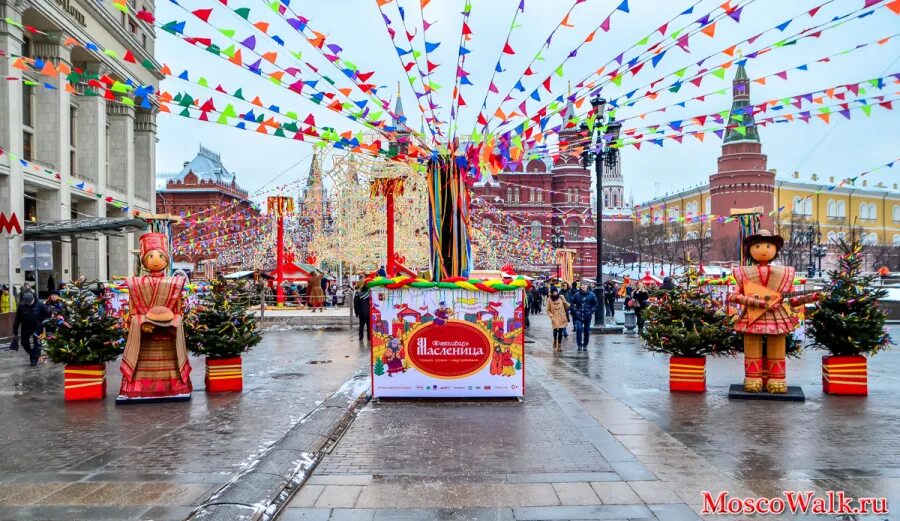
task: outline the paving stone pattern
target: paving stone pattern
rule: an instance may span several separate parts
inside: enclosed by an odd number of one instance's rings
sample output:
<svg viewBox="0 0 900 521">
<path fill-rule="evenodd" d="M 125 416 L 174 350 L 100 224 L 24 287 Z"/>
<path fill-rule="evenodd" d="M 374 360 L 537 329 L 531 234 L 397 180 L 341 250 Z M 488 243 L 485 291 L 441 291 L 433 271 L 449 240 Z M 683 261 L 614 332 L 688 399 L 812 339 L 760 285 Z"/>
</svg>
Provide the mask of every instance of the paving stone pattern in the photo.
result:
<svg viewBox="0 0 900 521">
<path fill-rule="evenodd" d="M 262 343 L 244 358 L 244 392 L 208 395 L 203 391 L 204 359 L 191 357 L 194 392 L 190 402 L 149 404 L 115 405 L 114 400 L 121 382 L 117 363 L 107 367 L 108 397 L 102 401 L 67 403 L 62 398 L 62 367 L 46 363 L 31 369 L 23 352 L 0 351 L 0 437 L 7 448 L 0 459 L 0 519 L 182 519 L 245 465 L 345 382 L 365 359 L 365 352 L 347 332 L 287 332 L 266 332 Z M 310 365 L 310 360 L 332 361 Z"/>
</svg>

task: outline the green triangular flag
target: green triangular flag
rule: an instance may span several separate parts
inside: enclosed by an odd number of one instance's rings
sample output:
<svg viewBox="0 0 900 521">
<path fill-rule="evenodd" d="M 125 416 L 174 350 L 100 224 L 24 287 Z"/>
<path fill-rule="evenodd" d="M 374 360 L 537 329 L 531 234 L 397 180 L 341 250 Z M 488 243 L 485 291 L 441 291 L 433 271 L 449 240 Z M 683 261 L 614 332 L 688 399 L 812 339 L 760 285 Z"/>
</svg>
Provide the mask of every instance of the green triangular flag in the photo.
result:
<svg viewBox="0 0 900 521">
<path fill-rule="evenodd" d="M 871 109 L 872 109 L 871 105 L 862 105 L 860 108 L 867 117 L 869 117 L 871 113 Z"/>
<path fill-rule="evenodd" d="M 622 82 L 622 75 L 618 74 L 612 78 L 611 81 L 617 86 L 621 86 Z"/>
<path fill-rule="evenodd" d="M 243 8 L 238 8 L 234 10 L 234 12 L 246 20 L 248 20 L 250 9 L 245 7 L 241 7 Z"/>
<path fill-rule="evenodd" d="M 228 124 L 228 118 L 223 114 L 222 114 L 217 118 L 216 123 L 221 124 Z"/>
<path fill-rule="evenodd" d="M 188 108 L 186 107 L 178 114 L 181 116 L 186 117 L 190 117 L 190 113 Z"/>
<path fill-rule="evenodd" d="M 236 30 L 223 28 L 224 29 L 219 29 L 220 33 L 229 38 L 233 38 L 236 33 Z"/>
<path fill-rule="evenodd" d="M 649 41 L 649 35 L 648 35 L 638 42 L 637 43 L 636 45 L 646 45 Z"/>
<path fill-rule="evenodd" d="M 712 71 L 712 74 L 717 77 L 721 79 L 724 79 L 726 71 L 725 68 L 720 67 Z"/>
<path fill-rule="evenodd" d="M 199 79 L 198 77 L 197 83 L 199 86 L 208 87 L 209 87 L 207 80 L 205 77 L 200 77 Z"/>
<path fill-rule="evenodd" d="M 245 100 L 242 90 L 242 88 L 239 88 L 234 92 L 233 97 L 235 97 L 242 100 Z"/>
<path fill-rule="evenodd" d="M 674 74 L 679 78 L 683 78 L 686 72 L 686 68 L 684 68 L 680 70 L 675 72 Z"/>
<path fill-rule="evenodd" d="M 298 120 L 298 116 L 296 112 L 292 111 L 287 111 L 285 114 L 286 117 L 293 120 Z"/>
<path fill-rule="evenodd" d="M 563 66 L 562 63 L 555 71 L 555 75 L 556 73 L 559 77 L 563 77 L 564 75 L 563 70 Z"/>
</svg>

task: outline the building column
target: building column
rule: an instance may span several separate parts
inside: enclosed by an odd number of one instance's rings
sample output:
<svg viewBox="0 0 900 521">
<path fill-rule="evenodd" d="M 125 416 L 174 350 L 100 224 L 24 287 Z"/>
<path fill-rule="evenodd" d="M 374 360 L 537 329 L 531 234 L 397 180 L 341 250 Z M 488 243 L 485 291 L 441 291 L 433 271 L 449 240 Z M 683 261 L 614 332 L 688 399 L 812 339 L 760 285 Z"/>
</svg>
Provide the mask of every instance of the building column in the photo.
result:
<svg viewBox="0 0 900 521">
<path fill-rule="evenodd" d="M 40 78 L 57 87 L 56 89 L 34 88 L 35 117 L 34 128 L 35 132 L 34 157 L 38 162 L 47 164 L 61 176 L 58 190 L 42 189 L 38 192 L 38 214 L 43 222 L 71 219 L 70 177 L 73 171 L 70 159 L 71 142 L 70 121 L 71 97 L 64 87 L 65 80 L 60 74 L 53 79 Z M 56 62 L 64 62 L 71 66 L 71 52 L 57 41 L 36 41 L 31 44 L 33 57 Z M 71 276 L 71 246 L 68 240 L 53 242 L 54 275 L 57 281 L 69 280 Z M 44 287 L 50 272 L 41 274 L 40 287 Z"/>
<path fill-rule="evenodd" d="M 24 182 L 22 170 L 19 162 L 10 160 L 9 152 L 20 158 L 22 154 L 22 83 L 18 81 L 1 81 L 0 86 L 0 145 L 6 152 L 0 158 L 0 210 L 8 215 L 14 214 L 19 218 L 20 222 L 24 222 Z M 16 2 L 8 0 L 0 0 L 0 46 L 9 54 L 21 54 L 23 39 L 23 30 L 5 22 L 6 17 L 20 24 L 22 20 L 21 6 Z M 24 280 L 24 275 L 19 268 L 22 237 L 16 236 L 8 239 L 0 238 L 0 280 L 4 284 L 9 284 L 11 278 L 14 285 L 21 285 Z M 13 60 L 3 58 L 0 62 L 0 73 L 6 77 L 20 77 L 20 71 L 11 67 Z"/>
<path fill-rule="evenodd" d="M 109 163 L 107 183 L 108 187 L 125 196 L 125 204 L 130 208 L 134 208 L 134 185 L 135 167 L 134 140 L 135 112 L 132 107 L 112 103 L 107 105 L 107 117 L 109 125 Z M 128 233 L 121 237 L 110 236 L 107 241 L 110 263 L 108 276 L 131 276 L 134 272 L 134 263 L 130 250 L 134 247 L 135 238 L 133 233 Z M 119 208 L 107 206 L 107 217 L 126 217 L 128 214 Z"/>
<path fill-rule="evenodd" d="M 135 172 L 134 187 L 136 202 L 140 209 L 155 212 L 155 153 L 157 133 L 156 116 L 152 111 L 144 110 L 137 110 L 136 115 L 134 133 L 134 156 L 138 159 L 135 163 Z"/>
<path fill-rule="evenodd" d="M 106 194 L 106 186 L 108 162 L 107 151 L 107 117 L 106 100 L 99 96 L 81 96 L 79 102 L 76 124 L 76 173 L 78 177 L 93 185 L 96 193 Z M 95 239 L 78 239 L 78 273 L 90 279 L 108 280 L 107 265 L 107 236 L 99 233 Z M 106 217 L 106 204 L 94 200 L 92 204 L 83 202 L 79 204 L 79 212 L 99 217 Z M 99 62 L 90 62 L 81 66 L 90 77 L 99 76 L 105 72 L 105 65 Z"/>
</svg>

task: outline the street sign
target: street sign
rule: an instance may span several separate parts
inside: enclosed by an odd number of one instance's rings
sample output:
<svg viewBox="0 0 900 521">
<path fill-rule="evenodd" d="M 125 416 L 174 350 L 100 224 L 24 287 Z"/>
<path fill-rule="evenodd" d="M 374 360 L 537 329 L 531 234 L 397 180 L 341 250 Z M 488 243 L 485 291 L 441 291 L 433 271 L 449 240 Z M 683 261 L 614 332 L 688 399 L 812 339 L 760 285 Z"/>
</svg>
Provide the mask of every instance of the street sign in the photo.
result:
<svg viewBox="0 0 900 521">
<path fill-rule="evenodd" d="M 21 268 L 25 272 L 38 270 L 45 271 L 53 270 L 53 246 L 51 241 L 30 241 L 22 243 L 20 252 Z"/>
</svg>

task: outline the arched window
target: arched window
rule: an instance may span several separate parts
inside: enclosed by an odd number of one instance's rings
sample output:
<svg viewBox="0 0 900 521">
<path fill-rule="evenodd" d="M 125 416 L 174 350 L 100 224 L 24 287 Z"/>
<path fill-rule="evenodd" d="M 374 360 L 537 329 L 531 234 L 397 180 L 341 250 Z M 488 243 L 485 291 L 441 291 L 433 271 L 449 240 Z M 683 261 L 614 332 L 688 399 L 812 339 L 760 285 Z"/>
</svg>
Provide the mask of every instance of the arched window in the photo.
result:
<svg viewBox="0 0 900 521">
<path fill-rule="evenodd" d="M 542 224 L 536 220 L 531 223 L 531 234 L 532 238 L 536 239 L 540 239 L 542 236 Z"/>
<path fill-rule="evenodd" d="M 506 198 L 507 202 L 513 202 L 513 195 L 512 188 L 507 188 L 506 193 Z"/>
<path fill-rule="evenodd" d="M 804 209 L 804 215 L 811 216 L 813 213 L 813 202 L 811 197 L 808 197 L 804 199 L 804 205 L 803 203 Z"/>
<path fill-rule="evenodd" d="M 827 235 L 828 241 L 830 243 L 837 243 L 837 235 L 834 231 L 829 231 Z"/>
<path fill-rule="evenodd" d="M 536 192 L 535 188 L 531 187 L 530 189 L 529 187 L 529 202 L 536 202 Z"/>
<path fill-rule="evenodd" d="M 892 244 L 895 246 L 900 246 L 900 234 L 895 234 L 893 237 Z"/>
<path fill-rule="evenodd" d="M 837 209 L 836 201 L 830 199 L 827 203 L 827 216 L 830 217 L 837 217 Z"/>
<path fill-rule="evenodd" d="M 847 213 L 846 212 L 846 205 L 844 201 L 838 201 L 836 211 L 837 209 L 837 217 L 842 218 L 846 217 Z"/>
<path fill-rule="evenodd" d="M 868 234 L 864 234 L 863 241 L 864 244 L 869 245 L 877 245 L 878 241 L 877 234 L 873 232 L 872 232 Z"/>
<path fill-rule="evenodd" d="M 900 222 L 900 205 L 894 205 L 892 211 L 892 220 L 895 222 Z"/>
<path fill-rule="evenodd" d="M 570 239 L 575 240 L 579 239 L 580 230 L 580 226 L 577 220 L 573 220 L 568 224 L 569 230 L 569 235 Z"/>
<path fill-rule="evenodd" d="M 711 199 L 712 198 L 708 197 L 705 200 L 705 213 L 710 215 L 712 211 L 711 206 Z"/>
<path fill-rule="evenodd" d="M 870 203 L 869 206 L 870 217 L 872 220 L 876 220 L 877 218 L 878 209 L 876 204 L 874 203 Z"/>
<path fill-rule="evenodd" d="M 520 188 L 516 187 L 514 190 L 515 203 L 516 202 L 517 203 L 521 201 L 521 193 Z"/>
<path fill-rule="evenodd" d="M 792 212 L 795 214 L 803 214 L 803 206 L 802 199 L 799 197 L 794 197 L 793 200 L 792 208 Z"/>
</svg>

